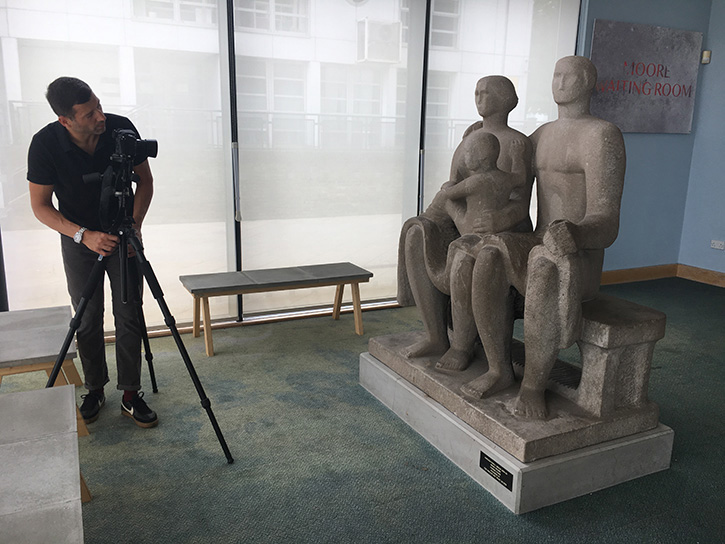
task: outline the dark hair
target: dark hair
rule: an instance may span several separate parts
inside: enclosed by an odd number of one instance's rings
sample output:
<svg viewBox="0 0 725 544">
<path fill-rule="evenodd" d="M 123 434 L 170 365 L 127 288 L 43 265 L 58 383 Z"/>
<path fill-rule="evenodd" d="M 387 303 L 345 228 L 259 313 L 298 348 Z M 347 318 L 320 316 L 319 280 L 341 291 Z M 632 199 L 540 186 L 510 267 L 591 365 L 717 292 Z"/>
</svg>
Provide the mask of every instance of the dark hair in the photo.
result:
<svg viewBox="0 0 725 544">
<path fill-rule="evenodd" d="M 72 118 L 74 114 L 73 107 L 77 104 L 84 104 L 90 100 L 92 92 L 91 88 L 82 80 L 72 77 L 60 77 L 50 83 L 47 89 L 46 97 L 52 109 L 56 115 Z"/>
</svg>

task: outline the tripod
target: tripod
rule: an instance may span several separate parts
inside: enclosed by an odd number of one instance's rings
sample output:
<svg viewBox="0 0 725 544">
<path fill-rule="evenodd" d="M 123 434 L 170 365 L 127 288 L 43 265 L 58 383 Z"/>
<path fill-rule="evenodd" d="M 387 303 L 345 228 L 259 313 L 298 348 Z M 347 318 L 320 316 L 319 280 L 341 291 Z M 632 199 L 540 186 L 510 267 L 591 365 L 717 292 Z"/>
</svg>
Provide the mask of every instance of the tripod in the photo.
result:
<svg viewBox="0 0 725 544">
<path fill-rule="evenodd" d="M 127 302 L 127 261 L 129 243 L 134 250 L 140 272 L 146 281 L 163 314 L 165 323 L 171 332 L 203 407 L 206 411 L 228 463 L 233 463 L 233 458 L 211 408 L 211 403 L 204 390 L 176 326 L 174 318 L 165 301 L 161 287 L 150 264 L 144 255 L 141 243 L 132 227 L 133 219 L 126 215 L 117 231 L 121 241 L 118 248 L 121 258 L 121 280 L 124 292 L 123 301 Z M 53 387 L 74 336 L 80 325 L 83 314 L 97 286 L 102 280 L 104 272 L 103 258 L 100 254 L 92 269 L 83 291 L 60 352 L 49 377 L 46 387 Z M 140 320 L 154 392 L 157 391 L 153 369 L 149 355 L 148 339 L 140 303 L 138 307 Z"/>
</svg>

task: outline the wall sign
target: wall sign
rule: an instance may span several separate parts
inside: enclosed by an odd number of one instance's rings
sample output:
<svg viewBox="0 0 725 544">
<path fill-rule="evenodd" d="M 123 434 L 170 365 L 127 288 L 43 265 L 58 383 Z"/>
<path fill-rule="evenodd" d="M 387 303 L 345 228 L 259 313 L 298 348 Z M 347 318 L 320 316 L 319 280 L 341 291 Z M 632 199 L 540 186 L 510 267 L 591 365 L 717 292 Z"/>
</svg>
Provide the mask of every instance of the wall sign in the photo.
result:
<svg viewBox="0 0 725 544">
<path fill-rule="evenodd" d="M 689 133 L 691 129 L 702 40 L 702 33 L 647 25 L 618 22 L 596 19 L 594 25 L 591 54 L 591 59 L 598 71 L 598 79 L 591 103 L 592 114 L 614 123 L 624 132 L 665 133 Z"/>
</svg>

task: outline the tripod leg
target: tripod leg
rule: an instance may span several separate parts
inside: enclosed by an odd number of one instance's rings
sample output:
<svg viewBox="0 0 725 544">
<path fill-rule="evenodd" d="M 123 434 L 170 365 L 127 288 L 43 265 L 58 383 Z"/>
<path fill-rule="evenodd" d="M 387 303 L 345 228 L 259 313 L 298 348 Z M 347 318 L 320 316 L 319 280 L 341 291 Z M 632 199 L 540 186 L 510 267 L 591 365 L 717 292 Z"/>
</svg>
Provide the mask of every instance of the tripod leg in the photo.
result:
<svg viewBox="0 0 725 544">
<path fill-rule="evenodd" d="M 137 295 L 134 301 L 137 307 L 138 318 L 143 342 L 145 356 L 148 366 L 150 379 L 153 393 L 158 393 L 158 389 L 153 364 L 153 355 L 151 349 L 143 311 L 142 287 L 142 277 L 140 277 L 137 269 L 132 261 L 129 265 L 128 270 L 130 277 L 137 287 L 136 291 Z"/>
<path fill-rule="evenodd" d="M 70 323 L 69 329 L 49 377 L 46 387 L 48 388 L 54 385 L 74 336 L 80 326 L 82 317 L 88 303 L 92 297 L 98 284 L 102 279 L 104 271 L 103 260 L 103 256 L 99 255 L 97 260 L 92 269 L 83 291 L 83 293 L 76 308 L 76 312 Z"/>
<path fill-rule="evenodd" d="M 202 406 L 206 411 L 219 442 L 229 464 L 233 463 L 233 458 L 211 408 L 211 402 L 206 395 L 176 326 L 175 320 L 164 299 L 161 287 L 150 264 L 146 259 L 140 242 L 136 236 L 132 235 L 129 240 L 135 251 L 140 270 L 160 308 L 166 324 L 171 332 L 175 342 L 199 397 Z"/>
<path fill-rule="evenodd" d="M 158 389 L 153 364 L 153 355 L 151 349 L 142 306 L 139 301 L 138 308 L 138 317 L 141 329 L 142 337 L 144 348 L 145 358 L 148 364 L 149 374 L 152 386 L 153 393 L 158 393 Z"/>
</svg>

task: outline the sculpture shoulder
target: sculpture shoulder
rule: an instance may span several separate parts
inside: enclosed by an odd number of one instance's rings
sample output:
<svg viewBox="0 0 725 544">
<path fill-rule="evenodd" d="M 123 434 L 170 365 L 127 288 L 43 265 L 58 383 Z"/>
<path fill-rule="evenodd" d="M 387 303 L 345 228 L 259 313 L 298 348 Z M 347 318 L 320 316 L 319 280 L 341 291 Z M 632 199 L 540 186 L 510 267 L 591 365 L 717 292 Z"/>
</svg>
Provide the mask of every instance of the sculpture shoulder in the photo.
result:
<svg viewBox="0 0 725 544">
<path fill-rule="evenodd" d="M 614 138 L 623 141 L 623 137 L 620 129 L 614 124 L 598 117 L 592 116 L 588 118 L 587 128 L 591 132 L 607 138 Z"/>
<path fill-rule="evenodd" d="M 509 129 L 502 134 L 502 137 L 506 139 L 507 141 L 516 145 L 522 145 L 530 149 L 531 147 L 531 141 L 529 137 L 517 130 L 513 129 L 509 127 Z"/>
<path fill-rule="evenodd" d="M 539 127 L 530 137 L 535 148 L 542 140 L 547 141 L 554 138 L 559 144 L 564 141 L 572 141 L 584 146 L 605 141 L 615 146 L 623 146 L 623 137 L 621 131 L 615 124 L 597 117 L 588 115 L 577 119 L 561 119 L 547 123 Z"/>
<path fill-rule="evenodd" d="M 470 133 L 481 128 L 482 126 L 482 121 L 477 121 L 470 125 L 464 132 L 463 137 L 462 135 L 462 140 L 466 138 Z"/>
</svg>

